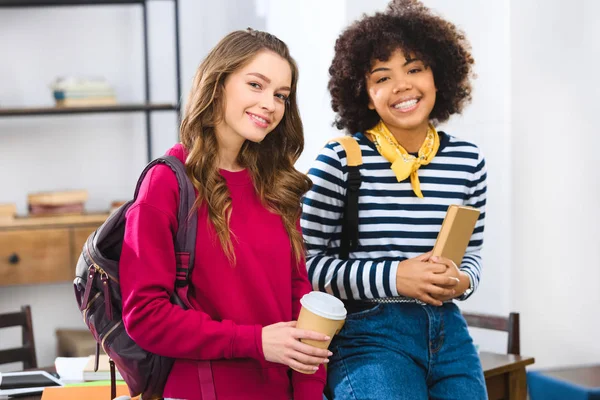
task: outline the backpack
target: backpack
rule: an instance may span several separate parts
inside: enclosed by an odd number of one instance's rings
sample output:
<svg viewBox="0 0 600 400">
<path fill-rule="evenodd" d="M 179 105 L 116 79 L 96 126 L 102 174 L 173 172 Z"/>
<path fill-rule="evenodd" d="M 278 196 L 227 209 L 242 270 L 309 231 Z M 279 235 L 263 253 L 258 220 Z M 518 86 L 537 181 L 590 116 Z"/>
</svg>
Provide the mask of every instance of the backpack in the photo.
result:
<svg viewBox="0 0 600 400">
<path fill-rule="evenodd" d="M 188 298 L 189 278 L 193 268 L 197 226 L 197 212 L 190 213 L 196 197 L 194 187 L 187 175 L 183 163 L 175 156 L 165 156 L 152 161 L 146 166 L 137 183 L 134 198 L 117 209 L 86 241 L 76 267 L 76 277 L 74 281 L 75 296 L 84 321 L 96 340 L 96 370 L 98 366 L 98 352 L 101 345 L 110 358 L 112 398 L 116 397 L 116 390 L 114 364 L 125 381 L 132 397 L 141 394 L 145 400 L 161 398 L 165 384 L 174 363 L 174 359 L 147 352 L 136 344 L 126 332 L 122 318 L 122 301 L 119 280 L 119 262 L 124 237 L 126 213 L 136 199 L 143 180 L 149 170 L 157 164 L 166 164 L 176 173 L 180 192 L 180 202 L 178 210 L 178 231 L 174 240 L 177 262 L 176 280 L 173 284 L 174 290 L 171 302 L 185 309 L 191 308 Z M 211 384 L 202 386 L 204 399 L 215 399 L 209 361 L 200 361 L 200 381 Z"/>
<path fill-rule="evenodd" d="M 357 141 L 352 136 L 343 136 L 329 141 L 339 143 L 344 149 L 346 154 L 348 173 L 347 189 L 343 216 L 339 259 L 348 259 L 350 252 L 356 250 L 358 246 L 359 230 L 359 219 L 358 215 L 359 211 L 359 190 L 362 182 L 360 171 L 360 167 L 363 163 L 361 149 Z"/>
</svg>

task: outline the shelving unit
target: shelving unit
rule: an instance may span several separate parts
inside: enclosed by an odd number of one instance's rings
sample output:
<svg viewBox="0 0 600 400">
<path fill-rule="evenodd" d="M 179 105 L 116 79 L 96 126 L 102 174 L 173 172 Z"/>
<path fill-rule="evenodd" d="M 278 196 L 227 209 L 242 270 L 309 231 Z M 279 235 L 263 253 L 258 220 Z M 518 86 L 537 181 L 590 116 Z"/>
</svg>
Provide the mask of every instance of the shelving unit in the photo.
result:
<svg viewBox="0 0 600 400">
<path fill-rule="evenodd" d="M 148 28 L 148 18 L 147 7 L 148 3 L 161 0 L 0 0 L 0 8 L 20 8 L 72 6 L 131 5 L 141 6 L 143 18 L 144 73 L 144 101 L 139 104 L 121 104 L 110 106 L 71 107 L 35 107 L 13 108 L 0 108 L 0 118 L 7 117 L 17 117 L 65 115 L 111 113 L 124 113 L 141 112 L 145 114 L 147 158 L 148 163 L 152 158 L 152 138 L 151 113 L 155 111 L 175 111 L 178 117 L 176 121 L 180 122 L 181 76 L 179 30 L 179 7 L 178 0 L 162 0 L 172 2 L 174 7 L 174 19 L 176 89 L 177 99 L 173 104 L 153 104 L 150 99 L 151 95 L 149 71 Z"/>
<path fill-rule="evenodd" d="M 0 9 L 17 8 L 119 5 L 141 7 L 143 20 L 144 72 L 142 83 L 144 87 L 144 98 L 136 103 L 104 106 L 66 107 L 38 107 L 0 108 L 0 118 L 29 118 L 39 116 L 62 117 L 66 118 L 73 115 L 119 113 L 145 113 L 147 157 L 149 162 L 152 157 L 152 137 L 151 112 L 176 112 L 178 123 L 180 118 L 181 79 L 180 66 L 179 27 L 178 17 L 179 13 L 178 0 L 4 0 L 0 0 Z M 0 222 L 0 286 L 11 285 L 44 284 L 56 282 L 66 282 L 72 280 L 73 269 L 85 240 L 108 216 L 108 214 L 86 214 L 49 217 L 23 217 L 8 221 Z M 148 4 L 160 1 L 168 1 L 173 3 L 174 8 L 176 93 L 177 97 L 173 103 L 152 103 L 150 86 L 148 42 Z M 0 27 L 0 34 L 9 34 L 2 27 Z"/>
<path fill-rule="evenodd" d="M 63 107 L 45 107 L 15 108 L 0 108 L 0 117 L 21 116 L 33 116 L 54 115 L 77 114 L 109 113 L 128 112 L 151 111 L 163 111 L 178 110 L 178 104 L 125 104 L 109 106 Z"/>
</svg>

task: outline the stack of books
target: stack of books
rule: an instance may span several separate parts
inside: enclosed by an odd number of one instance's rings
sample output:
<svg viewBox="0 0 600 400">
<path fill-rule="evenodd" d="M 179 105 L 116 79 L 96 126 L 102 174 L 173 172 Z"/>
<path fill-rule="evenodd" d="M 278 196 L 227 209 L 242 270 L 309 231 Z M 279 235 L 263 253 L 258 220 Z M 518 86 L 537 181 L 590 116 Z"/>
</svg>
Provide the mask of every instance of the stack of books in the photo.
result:
<svg viewBox="0 0 600 400">
<path fill-rule="evenodd" d="M 16 214 L 16 205 L 13 203 L 7 203 L 5 204 L 0 204 L 0 223 L 7 222 L 9 222 L 13 220 Z"/>
<path fill-rule="evenodd" d="M 86 200 L 87 202 L 88 194 L 86 190 L 74 190 L 72 191 L 32 193 L 28 195 L 28 207 L 30 216 L 45 216 L 68 215 L 78 215 L 83 213 Z"/>
<path fill-rule="evenodd" d="M 98 78 L 94 79 L 82 78 L 58 78 L 51 86 L 57 107 L 97 106 L 110 105 L 114 105 L 117 103 L 115 94 L 113 89 L 104 79 Z"/>
<path fill-rule="evenodd" d="M 99 357 L 98 369 L 94 372 L 96 355 L 90 355 L 86 364 L 83 370 L 82 376 L 84 381 L 105 381 L 111 379 L 110 374 L 110 370 L 109 357 L 105 354 L 101 354 Z M 119 372 L 115 367 L 116 376 L 116 380 L 124 380 Z"/>
</svg>

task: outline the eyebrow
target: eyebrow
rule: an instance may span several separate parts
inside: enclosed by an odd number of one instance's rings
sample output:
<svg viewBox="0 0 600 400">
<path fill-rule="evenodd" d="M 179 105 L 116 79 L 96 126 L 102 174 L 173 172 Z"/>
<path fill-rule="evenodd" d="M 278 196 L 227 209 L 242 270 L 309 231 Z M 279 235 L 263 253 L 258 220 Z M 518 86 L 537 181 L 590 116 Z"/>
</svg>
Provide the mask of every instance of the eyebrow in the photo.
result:
<svg viewBox="0 0 600 400">
<path fill-rule="evenodd" d="M 271 83 L 271 80 L 262 74 L 257 72 L 253 72 L 246 74 L 248 75 L 255 76 L 263 80 L 269 84 Z M 281 87 L 277 90 L 282 90 L 291 91 L 291 88 L 287 86 L 282 86 L 284 87 Z"/>
<path fill-rule="evenodd" d="M 404 67 L 412 63 L 420 61 L 422 62 L 422 60 L 415 58 L 413 59 L 407 59 L 403 65 L 403 67 Z M 370 74 L 381 71 L 388 71 L 391 69 L 387 67 L 379 67 L 381 68 L 377 68 L 371 71 L 370 70 Z"/>
</svg>

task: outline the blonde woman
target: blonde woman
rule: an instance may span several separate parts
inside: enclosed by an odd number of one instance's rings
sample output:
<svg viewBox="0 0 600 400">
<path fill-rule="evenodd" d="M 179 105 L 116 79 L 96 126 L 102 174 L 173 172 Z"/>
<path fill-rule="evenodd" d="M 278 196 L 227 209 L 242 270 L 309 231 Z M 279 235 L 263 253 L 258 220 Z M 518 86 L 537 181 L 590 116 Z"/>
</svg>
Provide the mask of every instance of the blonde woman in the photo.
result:
<svg viewBox="0 0 600 400">
<path fill-rule="evenodd" d="M 128 212 L 124 244 L 121 257 L 121 283 L 125 326 L 130 336 L 145 350 L 176 359 L 164 391 L 166 398 L 205 399 L 200 382 L 208 376 L 218 399 L 320 400 L 325 383 L 325 364 L 331 353 L 302 343 L 297 339 L 329 340 L 324 335 L 295 328 L 301 297 L 311 290 L 305 267 L 303 240 L 299 230 L 300 200 L 312 182 L 293 167 L 304 147 L 303 129 L 296 102 L 297 68 L 284 43 L 271 34 L 250 30 L 230 33 L 212 50 L 198 68 L 181 127 L 181 142 L 167 152 L 185 162 L 188 174 L 197 190 L 196 206 L 198 211 L 196 256 L 190 280 L 189 301 L 193 308 L 186 310 L 170 303 L 176 272 L 173 238 L 177 230 L 178 185 L 174 173 L 165 165 L 156 166 L 147 174 L 135 203 Z"/>
</svg>

